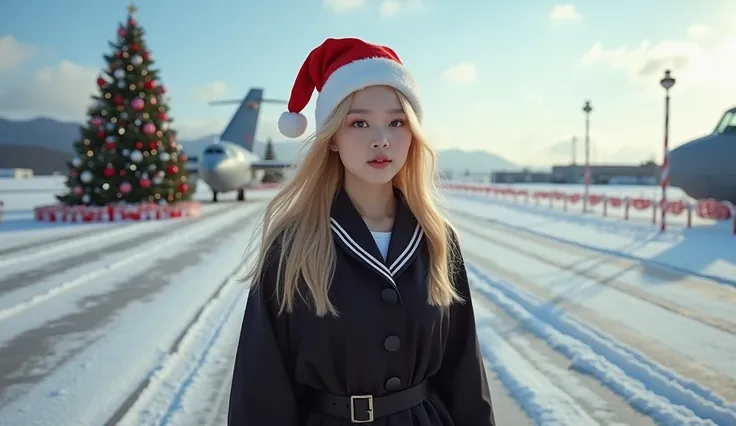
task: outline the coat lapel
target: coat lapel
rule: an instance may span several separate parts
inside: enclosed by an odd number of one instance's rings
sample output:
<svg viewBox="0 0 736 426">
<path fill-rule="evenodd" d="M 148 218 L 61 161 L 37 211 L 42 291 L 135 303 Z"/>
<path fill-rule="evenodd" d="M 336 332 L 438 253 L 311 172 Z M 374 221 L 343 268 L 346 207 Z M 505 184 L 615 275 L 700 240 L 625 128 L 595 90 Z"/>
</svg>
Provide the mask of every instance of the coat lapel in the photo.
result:
<svg viewBox="0 0 736 426">
<path fill-rule="evenodd" d="M 392 232 L 386 263 L 392 276 L 396 277 L 408 267 L 419 252 L 420 245 L 424 236 L 424 232 L 406 203 L 404 196 L 398 189 L 395 189 L 395 195 L 397 198 L 397 210 Z"/>
<path fill-rule="evenodd" d="M 392 230 L 392 234 L 387 257 L 385 262 L 368 228 L 345 191 L 341 188 L 335 196 L 332 207 L 330 225 L 338 245 L 349 255 L 396 287 L 395 278 L 408 267 L 417 254 L 424 233 L 405 202 L 403 195 L 395 188 L 395 194 L 397 198 L 397 213 Z"/>
</svg>

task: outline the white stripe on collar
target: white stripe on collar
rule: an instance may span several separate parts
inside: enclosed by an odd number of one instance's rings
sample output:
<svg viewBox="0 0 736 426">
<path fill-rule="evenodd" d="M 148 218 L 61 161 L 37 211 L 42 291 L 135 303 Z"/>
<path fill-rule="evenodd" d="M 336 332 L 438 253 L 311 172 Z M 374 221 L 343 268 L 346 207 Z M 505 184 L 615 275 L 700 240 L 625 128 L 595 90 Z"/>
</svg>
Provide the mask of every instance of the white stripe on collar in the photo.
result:
<svg viewBox="0 0 736 426">
<path fill-rule="evenodd" d="M 346 246 L 351 249 L 354 253 L 377 271 L 383 275 L 396 287 L 396 284 L 393 278 L 396 273 L 405 265 L 418 248 L 424 233 L 419 224 L 417 224 L 413 235 L 403 252 L 397 258 L 393 263 L 390 268 L 373 256 L 357 243 L 348 233 L 334 218 L 330 218 L 330 227 Z"/>
<path fill-rule="evenodd" d="M 413 235 L 409 242 L 402 253 L 400 254 L 389 268 L 392 275 L 394 275 L 408 260 L 413 254 L 416 250 L 423 235 L 423 229 L 417 224 Z"/>
</svg>

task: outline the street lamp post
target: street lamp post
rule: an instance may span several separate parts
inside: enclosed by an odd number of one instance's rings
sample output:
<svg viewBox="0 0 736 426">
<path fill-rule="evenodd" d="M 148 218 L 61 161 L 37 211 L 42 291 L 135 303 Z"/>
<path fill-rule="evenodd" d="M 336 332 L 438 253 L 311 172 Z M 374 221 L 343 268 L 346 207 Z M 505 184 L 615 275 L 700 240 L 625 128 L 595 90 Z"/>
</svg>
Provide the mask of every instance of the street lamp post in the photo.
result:
<svg viewBox="0 0 736 426">
<path fill-rule="evenodd" d="M 660 208 L 661 212 L 661 218 L 660 229 L 663 233 L 666 229 L 666 214 L 668 209 L 667 198 L 667 189 L 669 181 L 669 158 L 670 154 L 669 149 L 669 124 L 670 102 L 670 90 L 674 85 L 676 81 L 671 75 L 671 71 L 666 69 L 664 78 L 660 79 L 660 85 L 666 90 L 665 103 L 665 118 L 664 141 L 664 154 L 660 180 L 662 189 L 661 204 Z"/>
<path fill-rule="evenodd" d="M 584 181 L 583 213 L 587 213 L 588 209 L 589 189 L 591 182 L 590 153 L 590 114 L 593 110 L 590 101 L 586 101 L 582 111 L 586 114 L 585 125 L 585 158 Z"/>
<path fill-rule="evenodd" d="M 572 139 L 572 164 L 573 166 L 577 165 L 577 137 L 573 136 Z"/>
</svg>

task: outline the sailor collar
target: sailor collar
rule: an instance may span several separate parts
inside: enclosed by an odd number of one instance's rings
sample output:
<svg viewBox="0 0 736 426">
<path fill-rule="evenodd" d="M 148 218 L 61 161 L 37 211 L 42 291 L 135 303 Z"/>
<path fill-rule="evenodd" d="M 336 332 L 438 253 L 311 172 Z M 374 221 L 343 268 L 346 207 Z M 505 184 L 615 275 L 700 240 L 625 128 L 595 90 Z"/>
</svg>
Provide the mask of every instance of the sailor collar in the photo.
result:
<svg viewBox="0 0 736 426">
<path fill-rule="evenodd" d="M 402 193 L 394 186 L 394 195 L 397 200 L 397 209 L 386 259 L 384 260 L 367 226 L 342 186 L 335 195 L 331 210 L 330 226 L 337 242 L 345 252 L 392 284 L 396 287 L 396 277 L 408 267 L 417 255 L 424 234 L 423 230 L 410 210 Z"/>
</svg>

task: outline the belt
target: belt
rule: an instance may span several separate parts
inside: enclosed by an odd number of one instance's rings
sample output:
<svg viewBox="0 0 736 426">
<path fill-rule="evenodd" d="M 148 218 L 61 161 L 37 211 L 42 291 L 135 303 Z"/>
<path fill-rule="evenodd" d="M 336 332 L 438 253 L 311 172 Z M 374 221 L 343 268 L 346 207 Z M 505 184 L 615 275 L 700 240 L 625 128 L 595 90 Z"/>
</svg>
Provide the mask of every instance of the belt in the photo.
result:
<svg viewBox="0 0 736 426">
<path fill-rule="evenodd" d="M 418 405 L 428 397 L 429 390 L 425 381 L 416 386 L 384 396 L 378 397 L 367 395 L 340 396 L 323 392 L 317 393 L 317 406 L 323 413 L 348 419 L 353 423 L 371 423 L 374 419 L 400 412 Z"/>
</svg>

